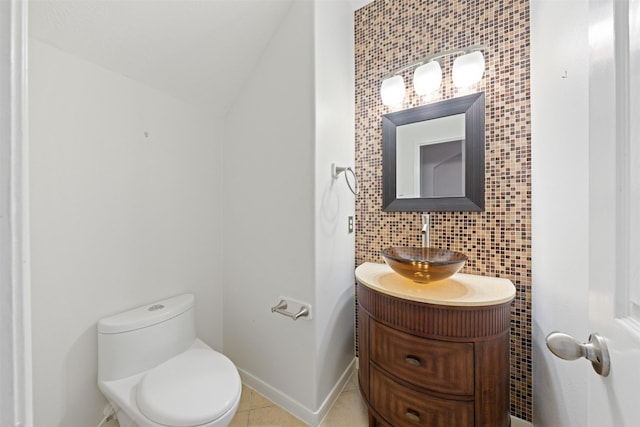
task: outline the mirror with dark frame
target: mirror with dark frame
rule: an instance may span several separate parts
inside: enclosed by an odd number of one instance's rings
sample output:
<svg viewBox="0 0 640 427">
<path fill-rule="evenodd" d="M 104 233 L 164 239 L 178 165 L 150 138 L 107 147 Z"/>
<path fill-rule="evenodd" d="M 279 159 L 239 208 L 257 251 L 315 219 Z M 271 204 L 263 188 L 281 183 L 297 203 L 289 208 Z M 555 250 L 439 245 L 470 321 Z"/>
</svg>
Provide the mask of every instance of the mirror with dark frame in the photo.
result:
<svg viewBox="0 0 640 427">
<path fill-rule="evenodd" d="M 484 211 L 485 148 L 484 111 L 485 102 L 484 91 L 427 105 L 383 115 L 383 211 Z"/>
</svg>

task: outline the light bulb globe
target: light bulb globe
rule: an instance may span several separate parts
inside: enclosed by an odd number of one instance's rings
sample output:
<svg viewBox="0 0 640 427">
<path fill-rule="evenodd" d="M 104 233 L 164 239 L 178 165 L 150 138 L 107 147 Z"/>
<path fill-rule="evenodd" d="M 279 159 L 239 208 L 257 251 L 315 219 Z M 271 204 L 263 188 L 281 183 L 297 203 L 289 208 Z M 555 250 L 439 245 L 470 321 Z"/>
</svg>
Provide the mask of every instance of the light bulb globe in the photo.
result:
<svg viewBox="0 0 640 427">
<path fill-rule="evenodd" d="M 380 88 L 380 93 L 383 104 L 387 106 L 391 106 L 399 104 L 403 101 L 406 91 L 406 87 L 402 76 L 396 75 L 383 81 Z"/>
<path fill-rule="evenodd" d="M 480 81 L 483 75 L 485 67 L 485 61 L 482 52 L 478 51 L 475 51 L 470 53 L 460 56 L 454 60 L 452 74 L 453 83 L 457 87 L 467 87 Z"/>
<path fill-rule="evenodd" d="M 414 72 L 413 83 L 415 92 L 419 95 L 426 95 L 440 88 L 442 80 L 442 72 L 441 67 L 438 61 L 431 61 L 416 68 Z"/>
</svg>

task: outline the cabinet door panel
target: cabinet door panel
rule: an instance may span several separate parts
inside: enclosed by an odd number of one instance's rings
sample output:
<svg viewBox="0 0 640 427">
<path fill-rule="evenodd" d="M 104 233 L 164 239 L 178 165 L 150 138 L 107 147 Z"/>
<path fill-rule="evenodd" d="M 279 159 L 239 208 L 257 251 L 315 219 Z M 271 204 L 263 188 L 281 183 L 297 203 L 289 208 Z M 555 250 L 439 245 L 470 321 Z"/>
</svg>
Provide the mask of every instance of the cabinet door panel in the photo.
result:
<svg viewBox="0 0 640 427">
<path fill-rule="evenodd" d="M 474 368 L 473 343 L 446 342 L 419 337 L 394 330 L 375 321 L 370 320 L 370 358 L 394 376 L 417 386 L 444 393 L 468 396 L 474 395 Z"/>
</svg>

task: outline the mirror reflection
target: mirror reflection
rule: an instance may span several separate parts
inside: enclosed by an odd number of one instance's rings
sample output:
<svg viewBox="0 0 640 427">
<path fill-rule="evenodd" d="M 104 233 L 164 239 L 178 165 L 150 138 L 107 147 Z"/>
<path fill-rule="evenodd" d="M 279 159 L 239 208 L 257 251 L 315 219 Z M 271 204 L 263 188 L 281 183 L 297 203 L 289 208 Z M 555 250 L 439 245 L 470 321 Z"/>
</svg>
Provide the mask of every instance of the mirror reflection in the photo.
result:
<svg viewBox="0 0 640 427">
<path fill-rule="evenodd" d="M 446 117 L 403 125 L 396 128 L 397 174 L 396 180 L 397 190 L 397 198 L 442 197 L 464 197 L 465 155 L 464 151 L 465 123 L 464 113 Z"/>
</svg>

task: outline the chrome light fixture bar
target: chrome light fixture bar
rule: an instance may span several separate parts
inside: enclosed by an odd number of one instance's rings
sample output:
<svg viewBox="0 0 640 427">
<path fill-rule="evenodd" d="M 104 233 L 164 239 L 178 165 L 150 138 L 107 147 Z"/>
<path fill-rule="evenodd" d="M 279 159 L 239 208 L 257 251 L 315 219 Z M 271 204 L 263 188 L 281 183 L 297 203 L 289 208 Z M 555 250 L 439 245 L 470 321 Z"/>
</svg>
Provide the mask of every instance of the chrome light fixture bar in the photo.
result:
<svg viewBox="0 0 640 427">
<path fill-rule="evenodd" d="M 415 67 L 413 81 L 414 89 L 418 95 L 425 95 L 439 89 L 442 79 L 442 73 L 440 63 L 441 58 L 451 55 L 463 54 L 454 60 L 452 74 L 453 83 L 457 87 L 464 87 L 469 86 L 480 81 L 484 73 L 485 63 L 482 51 L 487 46 L 483 45 L 475 45 L 465 48 L 451 50 L 427 56 L 412 62 L 389 73 L 383 77 L 380 89 L 383 104 L 388 106 L 400 104 L 404 98 L 406 88 L 403 77 L 399 73 Z"/>
</svg>

